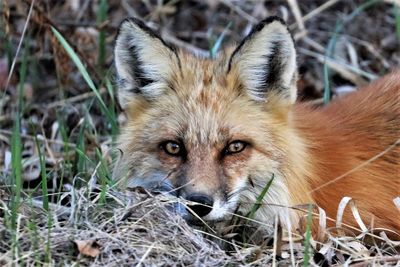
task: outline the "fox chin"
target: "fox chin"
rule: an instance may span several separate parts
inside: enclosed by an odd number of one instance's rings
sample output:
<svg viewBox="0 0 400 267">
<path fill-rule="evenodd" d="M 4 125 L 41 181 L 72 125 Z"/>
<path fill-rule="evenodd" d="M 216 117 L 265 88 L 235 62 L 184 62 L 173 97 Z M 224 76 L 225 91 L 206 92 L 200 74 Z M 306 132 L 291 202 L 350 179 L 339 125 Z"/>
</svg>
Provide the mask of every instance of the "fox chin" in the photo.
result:
<svg viewBox="0 0 400 267">
<path fill-rule="evenodd" d="M 346 196 L 355 200 L 365 224 L 395 230 L 400 228 L 399 214 L 393 201 L 399 195 L 400 121 L 400 72 L 395 72 L 345 97 L 340 98 L 325 106 L 316 108 L 306 103 L 296 103 L 297 89 L 296 51 L 292 37 L 283 20 L 277 17 L 271 17 L 259 22 L 241 43 L 220 53 L 216 59 L 201 58 L 170 46 L 140 20 L 133 18 L 126 19 L 121 23 L 115 45 L 115 63 L 120 104 L 129 118 L 118 139 L 118 148 L 122 151 L 120 159 L 115 165 L 113 175 L 121 188 L 143 187 L 154 192 L 166 192 L 188 201 L 187 206 L 177 205 L 173 208 L 189 220 L 221 221 L 230 217 L 236 212 L 247 214 L 265 188 L 269 186 L 254 219 L 268 226 L 278 217 L 284 228 L 293 229 L 298 228 L 300 217 L 305 215 L 292 208 L 297 205 L 312 203 L 324 209 L 329 217 L 335 218 L 338 204 Z M 344 222 L 349 225 L 358 226 L 349 211 L 344 213 Z"/>
</svg>

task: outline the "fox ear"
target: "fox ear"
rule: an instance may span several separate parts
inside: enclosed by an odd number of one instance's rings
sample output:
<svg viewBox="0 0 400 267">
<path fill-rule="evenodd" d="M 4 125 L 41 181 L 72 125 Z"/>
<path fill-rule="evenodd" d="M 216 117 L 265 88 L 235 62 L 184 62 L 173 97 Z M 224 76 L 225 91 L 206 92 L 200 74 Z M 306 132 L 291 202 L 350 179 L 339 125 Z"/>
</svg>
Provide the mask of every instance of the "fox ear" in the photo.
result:
<svg viewBox="0 0 400 267">
<path fill-rule="evenodd" d="M 163 93 L 168 86 L 167 82 L 171 75 L 175 66 L 179 67 L 179 58 L 174 48 L 168 45 L 154 32 L 141 21 L 134 18 L 128 18 L 121 23 L 117 37 L 114 51 L 115 63 L 118 79 L 119 95 L 118 93 L 120 103 L 123 108 L 129 102 L 137 95 L 141 95 L 147 99 L 155 98 Z"/>
<path fill-rule="evenodd" d="M 296 57 L 296 53 L 293 40 L 284 21 L 278 17 L 269 17 L 261 22 L 253 28 L 249 35 L 242 41 L 232 54 L 228 64 L 228 73 L 234 68 L 240 79 L 250 97 L 255 100 L 260 101 L 266 100 L 268 95 L 271 93 L 279 95 L 291 103 L 295 102 L 297 93 L 296 84 L 297 74 Z"/>
</svg>

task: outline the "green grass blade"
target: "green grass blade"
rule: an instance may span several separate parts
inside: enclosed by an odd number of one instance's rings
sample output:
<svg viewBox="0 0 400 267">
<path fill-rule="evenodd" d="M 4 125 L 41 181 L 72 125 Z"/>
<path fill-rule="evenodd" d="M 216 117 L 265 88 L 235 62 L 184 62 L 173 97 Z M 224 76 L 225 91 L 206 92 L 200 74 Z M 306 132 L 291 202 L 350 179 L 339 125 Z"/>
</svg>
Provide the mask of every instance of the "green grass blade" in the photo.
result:
<svg viewBox="0 0 400 267">
<path fill-rule="evenodd" d="M 12 166 L 12 172 L 10 184 L 11 188 L 11 217 L 9 222 L 9 226 L 13 233 L 14 238 L 16 228 L 18 212 L 19 205 L 21 200 L 22 180 L 22 146 L 20 134 L 20 114 L 21 113 L 17 112 L 17 117 L 14 121 L 14 123 L 11 140 L 11 148 L 12 158 L 11 162 Z M 15 245 L 16 239 L 13 242 L 13 251 Z M 12 254 L 15 255 L 15 253 Z"/>
<path fill-rule="evenodd" d="M 101 205 L 102 204 L 106 203 L 107 184 L 108 185 L 109 184 L 111 175 L 107 166 L 108 166 L 104 158 L 99 149 L 96 149 L 96 155 L 100 164 L 97 170 L 97 176 L 99 179 L 98 183 L 101 185 L 101 189 L 99 201 Z"/>
<path fill-rule="evenodd" d="M 70 151 L 70 148 L 68 144 L 69 142 L 69 138 L 66 123 L 63 117 L 58 110 L 56 113 L 56 118 L 59 125 L 59 129 L 61 137 L 61 139 L 64 145 L 63 146 L 64 161 L 63 168 L 61 168 L 61 172 L 60 177 L 59 186 L 57 190 L 55 195 L 56 197 L 56 202 L 58 202 L 61 195 L 62 189 L 64 182 L 64 177 L 68 177 L 69 176 L 73 173 L 72 170 L 72 163 L 69 155 Z"/>
<path fill-rule="evenodd" d="M 273 173 L 271 178 L 263 189 L 259 196 L 257 197 L 256 202 L 253 206 L 248 216 L 247 217 L 251 219 L 254 219 L 256 213 L 258 209 L 262 206 L 263 200 L 269 189 L 272 184 L 272 183 L 274 179 L 274 175 Z"/>
<path fill-rule="evenodd" d="M 109 78 L 110 77 L 106 77 L 105 81 L 105 85 L 108 93 L 111 99 L 111 103 L 114 107 L 115 103 L 114 90 L 111 82 Z M 113 109 L 112 109 L 113 111 L 115 110 Z"/>
<path fill-rule="evenodd" d="M 85 137 L 84 139 L 86 124 L 86 119 L 85 119 L 81 126 L 79 131 L 77 143 L 77 148 L 76 146 L 75 151 L 77 156 L 76 167 L 76 171 L 79 173 L 85 173 L 86 171 L 86 160 L 90 160 L 87 156 L 85 152 Z"/>
<path fill-rule="evenodd" d="M 31 217 L 28 221 L 27 227 L 29 231 L 27 232 L 30 234 L 31 244 L 30 250 L 33 252 L 34 256 L 33 256 L 35 264 L 35 266 L 38 266 L 37 263 L 40 262 L 40 256 L 38 252 L 40 248 L 39 247 L 40 242 L 38 236 L 39 236 L 37 224 L 37 219 L 35 215 L 35 213 L 33 213 Z M 33 205 L 32 200 L 32 196 L 29 196 L 30 201 L 31 201 L 30 205 Z"/>
<path fill-rule="evenodd" d="M 395 3 L 394 6 L 395 17 L 396 29 L 396 34 L 399 41 L 400 41 L 400 6 L 397 6 Z"/>
<path fill-rule="evenodd" d="M 382 3 L 382 0 L 371 0 L 362 4 L 358 7 L 345 19 L 340 22 L 336 23 L 335 29 L 328 43 L 325 55 L 326 60 L 333 57 L 337 39 L 339 34 L 342 30 L 345 24 L 353 19 L 363 11 L 376 4 Z M 330 74 L 328 65 L 325 62 L 324 67 L 324 94 L 323 99 L 325 104 L 329 103 L 330 99 L 331 90 L 330 83 Z"/>
<path fill-rule="evenodd" d="M 20 134 L 21 130 L 21 116 L 23 104 L 23 94 L 24 86 L 26 79 L 28 67 L 28 55 L 27 51 L 29 46 L 25 40 L 25 47 L 24 51 L 21 65 L 20 70 L 20 77 L 18 89 L 18 103 L 16 113 L 16 117 L 14 123 L 11 140 L 11 145 L 12 157 L 11 164 L 12 168 L 11 181 L 11 220 L 9 221 L 10 227 L 12 231 L 12 252 L 13 257 L 18 257 L 18 242 L 16 233 L 17 227 L 17 223 L 18 211 L 21 200 L 22 186 L 23 181 L 22 178 L 22 151 L 23 147 Z"/>
<path fill-rule="evenodd" d="M 23 91 L 27 73 L 28 66 L 27 53 L 27 48 L 23 55 L 22 63 L 20 69 L 20 79 L 18 89 L 18 102 L 16 114 L 16 118 L 14 121 L 11 144 L 12 150 L 12 181 L 13 195 L 15 198 L 14 204 L 18 205 L 20 201 L 21 192 L 22 188 L 22 145 L 20 133 L 21 129 L 21 116 L 23 105 Z"/>
<path fill-rule="evenodd" d="M 311 247 L 311 236 L 312 216 L 312 205 L 309 205 L 308 213 L 307 216 L 307 220 L 305 236 L 304 241 L 304 250 L 303 265 L 304 267 L 308 267 L 310 264 L 311 254 L 312 256 Z"/>
<path fill-rule="evenodd" d="M 100 107 L 114 127 L 117 127 L 117 122 L 108 109 L 92 79 L 78 56 L 62 35 L 53 27 L 51 27 L 52 32 L 63 47 L 67 53 L 78 69 L 87 84 L 91 90 L 92 90 L 100 104 Z"/>
<path fill-rule="evenodd" d="M 16 209 L 20 201 L 21 192 L 22 186 L 22 146 L 20 132 L 20 112 L 17 112 L 17 117 L 14 121 L 14 123 L 11 140 L 12 160 L 12 178 L 11 183 L 13 202 L 12 200 L 13 205 L 12 210 Z M 12 221 L 15 222 L 14 218 Z"/>
<path fill-rule="evenodd" d="M 49 202 L 48 197 L 49 197 L 48 193 L 47 182 L 47 176 L 46 171 L 45 156 L 43 152 L 42 154 L 42 150 L 40 146 L 39 142 L 35 136 L 35 142 L 37 147 L 40 165 L 41 171 L 41 181 L 42 187 L 43 205 L 43 209 L 49 212 Z"/>
<path fill-rule="evenodd" d="M 324 104 L 326 104 L 330 102 L 331 89 L 330 82 L 330 77 L 329 68 L 326 62 L 329 58 L 333 57 L 333 56 L 338 34 L 341 29 L 341 25 L 337 21 L 334 32 L 328 44 L 328 46 L 326 50 L 324 68 L 323 67 L 324 75 L 324 91 L 323 98 Z"/>
<path fill-rule="evenodd" d="M 84 151 L 79 145 L 76 149 L 75 147 L 75 151 L 83 158 L 83 162 L 88 162 L 93 166 L 95 166 L 95 163 L 88 157 Z M 79 172 L 85 172 L 86 170 L 86 168 L 81 168 Z"/>
<path fill-rule="evenodd" d="M 111 114 L 115 119 L 116 122 L 117 120 L 116 107 L 116 103 L 114 95 L 115 95 L 114 87 L 113 86 L 108 76 L 105 79 L 105 86 L 110 97 L 111 101 L 109 111 L 110 109 Z M 119 129 L 116 124 L 111 124 L 111 133 L 113 140 L 114 141 L 119 132 Z"/>
<path fill-rule="evenodd" d="M 231 26 L 232 24 L 232 22 L 229 22 L 228 25 L 227 25 L 219 36 L 210 50 L 210 56 L 211 58 L 215 58 L 218 52 L 222 45 L 222 43 L 225 37 L 227 32 Z"/>
</svg>

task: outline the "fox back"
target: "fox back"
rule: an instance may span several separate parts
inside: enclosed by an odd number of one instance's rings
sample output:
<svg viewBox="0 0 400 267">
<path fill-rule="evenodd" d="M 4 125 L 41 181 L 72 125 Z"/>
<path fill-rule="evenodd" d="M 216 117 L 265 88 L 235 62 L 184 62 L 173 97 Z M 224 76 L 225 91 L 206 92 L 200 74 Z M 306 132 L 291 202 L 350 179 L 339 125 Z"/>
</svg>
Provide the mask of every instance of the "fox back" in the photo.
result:
<svg viewBox="0 0 400 267">
<path fill-rule="evenodd" d="M 118 77 L 119 101 L 128 118 L 117 143 L 122 154 L 114 169 L 114 176 L 121 188 L 142 186 L 150 190 L 166 191 L 195 203 L 184 216 L 194 220 L 197 216 L 205 220 L 219 221 L 230 217 L 236 210 L 246 215 L 268 183 L 272 181 L 261 207 L 254 218 L 267 224 L 277 216 L 285 227 L 298 225 L 299 214 L 289 207 L 301 204 L 315 203 L 327 211 L 328 216 L 335 218 L 337 206 L 344 196 L 352 197 L 356 202 L 366 223 L 374 218 L 375 226 L 400 229 L 400 218 L 393 201 L 399 194 L 400 73 L 394 73 L 347 97 L 337 100 L 323 108 L 314 108 L 306 104 L 295 103 L 297 92 L 296 85 L 297 77 L 296 54 L 292 38 L 284 22 L 275 16 L 259 23 L 237 47 L 224 51 L 214 60 L 197 57 L 171 47 L 142 22 L 136 19 L 127 19 L 121 24 L 115 47 L 115 63 Z M 345 214 L 345 223 L 355 223 L 349 214 Z"/>
</svg>

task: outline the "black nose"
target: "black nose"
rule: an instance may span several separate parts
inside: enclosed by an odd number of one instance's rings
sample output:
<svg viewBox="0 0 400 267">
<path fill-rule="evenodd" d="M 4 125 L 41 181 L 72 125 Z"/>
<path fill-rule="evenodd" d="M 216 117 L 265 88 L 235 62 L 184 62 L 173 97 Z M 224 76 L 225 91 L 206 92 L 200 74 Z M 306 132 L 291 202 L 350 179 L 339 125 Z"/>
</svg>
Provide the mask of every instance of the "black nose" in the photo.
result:
<svg viewBox="0 0 400 267">
<path fill-rule="evenodd" d="M 203 217 L 210 213 L 212 209 L 213 201 L 209 196 L 201 194 L 192 194 L 186 197 L 186 199 L 190 201 L 200 203 L 198 204 L 188 205 L 189 209 L 189 211 L 193 212 L 198 215 L 196 216 Z"/>
</svg>

